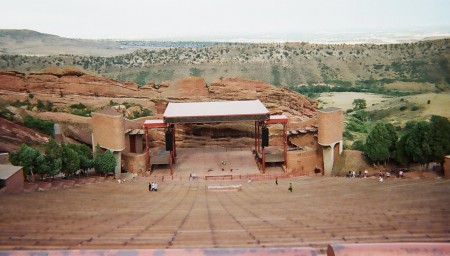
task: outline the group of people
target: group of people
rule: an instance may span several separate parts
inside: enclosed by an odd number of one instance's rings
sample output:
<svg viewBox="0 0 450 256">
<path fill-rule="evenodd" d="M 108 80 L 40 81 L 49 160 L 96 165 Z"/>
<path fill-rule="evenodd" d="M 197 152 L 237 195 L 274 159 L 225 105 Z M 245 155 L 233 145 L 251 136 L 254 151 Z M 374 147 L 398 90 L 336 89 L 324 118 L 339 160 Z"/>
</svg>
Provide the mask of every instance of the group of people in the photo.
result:
<svg viewBox="0 0 450 256">
<path fill-rule="evenodd" d="M 366 169 L 363 171 L 365 172 L 359 171 L 357 175 L 356 171 L 349 171 L 346 176 L 349 178 L 353 178 L 360 177 L 367 178 L 368 176 L 368 170 Z"/>
<path fill-rule="evenodd" d="M 152 182 L 150 183 L 149 184 L 149 191 L 158 191 L 158 187 L 157 183 L 153 182 Z"/>
<path fill-rule="evenodd" d="M 379 182 L 383 182 L 385 178 L 386 179 L 388 178 L 391 177 L 391 172 L 389 171 L 382 172 L 380 169 L 378 172 Z M 399 170 L 397 173 L 397 178 L 403 178 L 404 172 L 403 174 L 403 170 Z"/>
</svg>

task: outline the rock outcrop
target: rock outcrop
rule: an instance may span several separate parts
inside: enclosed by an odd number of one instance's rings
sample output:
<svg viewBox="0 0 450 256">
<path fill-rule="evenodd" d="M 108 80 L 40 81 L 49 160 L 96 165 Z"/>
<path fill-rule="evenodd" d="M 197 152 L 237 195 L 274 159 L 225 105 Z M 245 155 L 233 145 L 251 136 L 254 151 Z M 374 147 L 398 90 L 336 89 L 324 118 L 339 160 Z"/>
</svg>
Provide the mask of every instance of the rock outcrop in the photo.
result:
<svg viewBox="0 0 450 256">
<path fill-rule="evenodd" d="M 175 81 L 167 81 L 157 85 L 151 84 L 142 86 L 132 83 L 124 83 L 102 77 L 81 72 L 48 72 L 27 74 L 14 71 L 0 71 L 0 97 L 7 100 L 14 101 L 26 98 L 34 103 L 38 100 L 52 101 L 59 111 L 70 112 L 69 106 L 73 104 L 82 103 L 94 110 L 106 106 L 112 101 L 119 104 L 126 102 L 133 104 L 128 109 L 124 109 L 123 113 L 135 113 L 138 109 L 137 105 L 150 109 L 155 116 L 148 118 L 160 118 L 169 102 L 223 101 L 240 100 L 251 100 L 258 99 L 265 105 L 272 115 L 283 114 L 294 120 L 304 120 L 312 117 L 316 114 L 318 103 L 285 87 L 278 87 L 258 81 L 238 78 L 222 78 L 208 84 L 200 77 L 189 77 Z M 247 141 L 255 130 L 252 123 L 246 124 L 228 124 L 185 125 L 177 127 L 177 141 L 190 146 L 209 144 L 208 140 L 216 138 L 218 144 L 235 143 L 245 146 L 252 143 L 251 139 Z M 49 115 L 29 113 L 45 119 L 47 118 L 71 128 L 65 131 L 70 137 L 79 134 L 74 127 L 80 127 L 76 123 L 76 119 L 56 120 Z M 31 93 L 33 95 L 32 99 L 28 98 Z"/>
<path fill-rule="evenodd" d="M 0 71 L 0 89 L 5 90 L 13 90 L 17 92 L 27 92 L 35 94 L 47 94 L 60 95 L 62 98 L 65 95 L 95 96 L 99 96 L 115 98 L 126 97 L 144 97 L 152 96 L 143 94 L 138 85 L 134 83 L 123 83 L 99 76 L 82 73 L 65 73 L 61 74 L 49 73 L 34 73 L 26 74 L 14 71 Z"/>
<path fill-rule="evenodd" d="M 49 136 L 43 134 L 30 129 L 25 127 L 21 125 L 7 120 L 3 118 L 0 118 L 0 141 L 1 139 L 0 148 L 0 152 L 9 152 L 15 150 L 19 148 L 21 144 L 25 143 L 30 144 L 43 144 L 49 141 Z"/>
</svg>

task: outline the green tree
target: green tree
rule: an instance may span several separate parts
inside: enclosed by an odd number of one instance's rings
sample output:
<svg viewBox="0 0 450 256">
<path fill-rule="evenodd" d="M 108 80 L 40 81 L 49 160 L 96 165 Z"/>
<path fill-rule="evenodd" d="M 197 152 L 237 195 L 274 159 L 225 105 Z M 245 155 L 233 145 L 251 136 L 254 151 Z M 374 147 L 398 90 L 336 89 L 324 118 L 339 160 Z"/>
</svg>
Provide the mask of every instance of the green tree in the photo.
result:
<svg viewBox="0 0 450 256">
<path fill-rule="evenodd" d="M 62 157 L 62 148 L 54 139 L 50 139 L 49 142 L 46 143 L 44 147 L 45 151 L 45 155 L 48 160 L 52 161 Z"/>
<path fill-rule="evenodd" d="M 355 141 L 354 141 L 351 147 L 352 150 L 356 150 L 365 151 L 365 145 L 363 141 L 361 140 L 357 140 Z"/>
<path fill-rule="evenodd" d="M 61 146 L 53 139 L 50 139 L 48 143 L 46 143 L 44 147 L 45 149 L 45 158 L 50 168 L 47 174 L 53 177 L 61 172 L 62 164 L 62 158 L 63 150 Z"/>
<path fill-rule="evenodd" d="M 51 169 L 48 162 L 45 157 L 46 156 L 41 155 L 37 157 L 36 162 L 36 173 L 40 175 L 41 177 L 42 180 L 44 176 L 50 173 Z"/>
<path fill-rule="evenodd" d="M 450 154 L 450 123 L 448 119 L 444 117 L 440 116 L 432 116 L 430 119 L 431 137 L 430 141 L 430 145 L 432 152 L 431 160 L 437 162 L 441 162 L 445 155 Z"/>
<path fill-rule="evenodd" d="M 396 149 L 397 142 L 398 140 L 398 136 L 394 126 L 390 123 L 386 123 L 385 126 L 385 127 L 388 133 L 388 138 L 390 142 L 389 147 L 390 158 L 394 158 Z"/>
<path fill-rule="evenodd" d="M 34 174 L 36 167 L 37 163 L 37 159 L 40 155 L 39 151 L 30 147 L 25 144 L 24 144 L 16 151 L 14 151 L 10 152 L 10 155 L 9 159 L 12 164 L 16 166 L 22 166 L 26 176 L 31 175 L 31 181 L 35 180 L 34 179 Z"/>
<path fill-rule="evenodd" d="M 353 110 L 358 110 L 365 109 L 366 107 L 366 100 L 364 99 L 355 99 L 352 104 L 353 106 Z"/>
<path fill-rule="evenodd" d="M 355 112 L 352 114 L 352 118 L 353 117 L 363 122 L 365 122 L 369 120 L 369 113 L 367 111 L 361 110 L 359 110 Z"/>
<path fill-rule="evenodd" d="M 92 151 L 89 147 L 83 144 L 70 144 L 69 147 L 74 150 L 78 154 L 80 161 L 80 169 L 84 172 L 85 172 L 89 169 L 94 167 L 94 161 Z"/>
<path fill-rule="evenodd" d="M 406 152 L 405 151 L 405 143 L 409 136 L 411 136 L 411 133 L 407 133 L 401 137 L 397 144 L 395 154 L 395 160 L 405 166 L 408 166 L 410 163 L 411 162 Z"/>
<path fill-rule="evenodd" d="M 366 139 L 365 149 L 365 153 L 369 159 L 373 162 L 378 164 L 380 162 L 389 160 L 390 156 L 393 155 L 390 150 L 394 151 L 396 141 L 393 140 L 397 137 L 389 134 L 389 129 L 385 123 L 377 123 L 368 135 Z"/>
<path fill-rule="evenodd" d="M 54 177 L 54 176 L 59 174 L 61 172 L 62 166 L 62 158 L 57 158 L 59 159 L 55 159 L 50 165 L 50 169 L 48 175 L 50 175 L 53 179 Z"/>
<path fill-rule="evenodd" d="M 95 168 L 97 172 L 107 175 L 109 173 L 114 173 L 114 172 L 116 165 L 116 160 L 110 150 L 108 150 L 104 153 L 97 151 L 97 154 L 95 160 Z"/>
<path fill-rule="evenodd" d="M 62 159 L 62 171 L 65 173 L 66 177 L 69 177 L 75 173 L 76 171 L 80 169 L 80 159 L 76 151 L 72 149 L 68 146 L 63 146 Z"/>
<path fill-rule="evenodd" d="M 407 137 L 404 142 L 404 152 L 411 162 L 421 163 L 422 164 L 426 164 L 430 162 L 432 158 L 432 150 L 430 145 L 431 139 L 431 127 L 429 123 L 425 121 L 416 123 L 416 124 L 409 133 Z"/>
</svg>

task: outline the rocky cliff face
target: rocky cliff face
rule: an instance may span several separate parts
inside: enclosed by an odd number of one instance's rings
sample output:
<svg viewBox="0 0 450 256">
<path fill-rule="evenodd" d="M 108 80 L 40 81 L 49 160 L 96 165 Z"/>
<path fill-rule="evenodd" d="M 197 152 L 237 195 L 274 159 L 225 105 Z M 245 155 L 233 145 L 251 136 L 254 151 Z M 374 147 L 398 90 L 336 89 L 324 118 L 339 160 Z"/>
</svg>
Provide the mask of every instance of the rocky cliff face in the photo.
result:
<svg viewBox="0 0 450 256">
<path fill-rule="evenodd" d="M 0 89 L 21 92 L 26 92 L 36 94 L 50 94 L 63 96 L 66 95 L 95 96 L 99 96 L 115 98 L 126 97 L 143 97 L 143 96 L 136 83 L 122 83 L 102 77 L 81 73 L 65 73 L 61 74 L 47 73 L 33 73 L 27 74 L 14 71 L 0 71 Z"/>
<path fill-rule="evenodd" d="M 222 78 L 208 84 L 201 77 L 190 77 L 176 81 L 167 81 L 156 86 L 152 84 L 142 86 L 132 83 L 124 83 L 98 76 L 86 74 L 81 72 L 53 73 L 32 73 L 28 74 L 12 71 L 0 71 L 0 97 L 11 102 L 26 99 L 31 93 L 33 97 L 32 102 L 41 101 L 53 101 L 60 111 L 67 111 L 67 107 L 71 104 L 81 103 L 94 109 L 107 106 L 110 101 L 134 103 L 150 109 L 155 116 L 149 118 L 160 118 L 168 102 L 222 101 L 233 100 L 247 100 L 258 99 L 267 107 L 271 114 L 283 114 L 293 119 L 307 119 L 314 116 L 317 110 L 317 102 L 310 99 L 287 88 L 273 86 L 259 81 L 236 78 Z M 223 145 L 223 140 L 231 145 L 235 141 L 244 146 L 252 142 L 252 140 L 247 141 L 252 135 L 254 128 L 252 123 L 242 124 L 222 124 L 188 125 L 178 126 L 177 140 L 188 146 L 205 145 L 211 138 L 215 138 L 217 143 Z M 42 118 L 48 117 L 52 120 L 51 115 L 44 115 L 30 111 L 30 114 L 38 115 Z M 67 127 L 72 123 L 63 120 Z M 71 133 L 76 125 L 70 127 Z M 138 123 L 142 123 L 144 119 L 139 119 Z M 62 122 L 59 118 L 56 122 Z"/>
<path fill-rule="evenodd" d="M 17 150 L 21 144 L 25 143 L 30 144 L 43 144 L 49 141 L 49 138 L 50 137 L 22 126 L 21 125 L 7 120 L 0 117 L 0 152 L 9 152 L 13 150 Z"/>
</svg>

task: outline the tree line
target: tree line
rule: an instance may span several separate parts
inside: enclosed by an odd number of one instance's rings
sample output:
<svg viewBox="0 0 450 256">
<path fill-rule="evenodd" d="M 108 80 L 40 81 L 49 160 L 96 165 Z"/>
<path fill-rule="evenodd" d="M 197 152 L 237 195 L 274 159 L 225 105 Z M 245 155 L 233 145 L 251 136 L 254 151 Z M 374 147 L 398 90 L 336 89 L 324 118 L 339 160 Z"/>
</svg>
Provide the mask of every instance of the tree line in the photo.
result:
<svg viewBox="0 0 450 256">
<path fill-rule="evenodd" d="M 24 144 L 17 150 L 10 152 L 10 162 L 14 165 L 23 167 L 24 173 L 28 181 L 34 181 L 34 175 L 39 175 L 41 179 L 48 177 L 53 178 L 62 172 L 67 179 L 77 173 L 87 173 L 89 169 L 94 168 L 97 173 L 106 175 L 114 172 L 116 165 L 116 160 L 110 150 L 103 151 L 97 143 L 95 155 L 90 148 L 83 144 L 65 144 L 59 145 L 54 139 L 50 139 L 44 146 L 44 152 L 43 154 L 37 149 Z"/>
<path fill-rule="evenodd" d="M 440 116 L 432 116 L 429 121 L 412 121 L 407 123 L 401 132 L 403 136 L 398 136 L 396 129 L 392 124 L 379 122 L 373 128 L 369 133 L 366 139 L 365 143 L 358 141 L 354 143 L 352 148 L 364 151 L 365 155 L 375 164 L 385 163 L 392 160 L 405 166 L 415 163 L 426 165 L 432 162 L 436 162 L 441 163 L 446 155 L 450 155 L 450 123 L 447 118 Z"/>
</svg>

